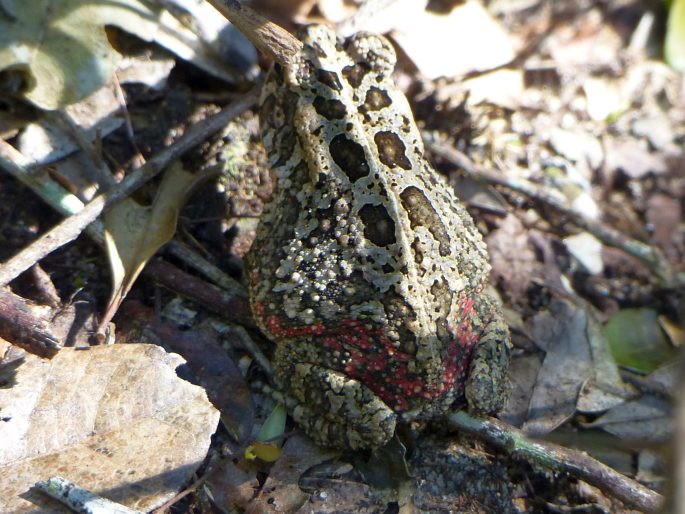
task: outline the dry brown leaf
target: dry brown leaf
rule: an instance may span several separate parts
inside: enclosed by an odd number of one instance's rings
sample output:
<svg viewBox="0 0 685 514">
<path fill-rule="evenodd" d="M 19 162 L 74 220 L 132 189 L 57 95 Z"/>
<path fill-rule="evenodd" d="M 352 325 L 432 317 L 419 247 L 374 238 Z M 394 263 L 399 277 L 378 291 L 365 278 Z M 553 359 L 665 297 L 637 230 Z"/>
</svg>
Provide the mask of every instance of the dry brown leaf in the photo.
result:
<svg viewBox="0 0 685 514">
<path fill-rule="evenodd" d="M 652 229 L 652 240 L 663 250 L 666 255 L 674 260 L 678 259 L 678 254 L 677 241 L 682 241 L 679 230 L 682 223 L 682 208 L 680 202 L 673 197 L 663 194 L 655 194 L 648 199 L 645 216 Z"/>
<path fill-rule="evenodd" d="M 175 323 L 158 319 L 153 310 L 135 301 L 127 300 L 122 305 L 115 320 L 117 327 L 117 340 L 125 339 L 136 340 L 143 334 L 144 339 L 155 341 L 163 341 L 165 348 L 177 353 L 184 358 L 197 383 L 203 387 L 213 405 L 220 410 L 223 424 L 235 440 L 241 442 L 247 439 L 254 425 L 254 414 L 250 390 L 239 368 L 230 357 L 221 343 L 221 339 L 231 337 L 232 333 L 228 328 L 220 334 L 213 326 L 212 320 L 206 320 L 199 324 L 194 324 L 191 330 L 180 330 Z"/>
<path fill-rule="evenodd" d="M 178 161 L 168 169 L 160 186 L 152 206 L 143 206 L 129 198 L 118 204 L 105 214 L 105 235 L 108 254 L 112 270 L 113 290 L 101 326 L 105 326 L 111 319 L 145 265 L 148 259 L 153 256 L 160 247 L 171 239 L 175 233 L 177 218 L 186 197 L 201 177 L 186 171 Z"/>
<path fill-rule="evenodd" d="M 283 448 L 281 457 L 274 465 L 259 495 L 254 498 L 246 508 L 246 512 L 251 513 L 276 512 L 294 512 L 306 502 L 308 496 L 299 486 L 299 478 L 307 469 L 333 457 L 336 452 L 316 446 L 310 439 L 302 434 L 298 433 L 288 438 Z"/>
<path fill-rule="evenodd" d="M 582 406 L 584 411 L 596 412 L 602 407 L 613 406 L 623 402 L 632 392 L 622 384 L 616 364 L 609 351 L 607 342 L 588 308 L 580 307 L 568 301 L 555 300 L 550 306 L 548 312 L 539 313 L 533 320 L 533 335 L 535 342 L 547 353 L 539 371 L 530 402 L 531 417 L 524 423 L 523 430 L 532 435 L 543 435 L 553 430 L 570 417 Z"/>
<path fill-rule="evenodd" d="M 646 395 L 638 400 L 623 403 L 611 409 L 591 423 L 583 425 L 589 428 L 600 428 L 627 441 L 638 441 L 659 443 L 672 440 L 674 434 L 673 409 L 668 402 L 654 395 Z"/>
<path fill-rule="evenodd" d="M 605 166 L 609 173 L 614 173 L 619 170 L 631 179 L 639 179 L 650 173 L 657 175 L 669 171 L 663 156 L 659 153 L 651 152 L 646 141 L 627 137 L 605 138 L 605 153 L 606 157 Z"/>
<path fill-rule="evenodd" d="M 577 308 L 568 302 L 557 301 L 550 306 L 550 311 L 538 314 L 534 319 L 533 333 L 536 343 L 547 352 L 539 373 L 530 402 L 530 411 L 532 415 L 521 428 L 530 435 L 543 435 L 552 431 L 573 415 L 576 409 L 576 401 L 582 384 L 592 376 L 592 359 L 589 342 L 586 334 L 587 316 L 584 310 Z"/>
<path fill-rule="evenodd" d="M 499 228 L 490 233 L 487 239 L 487 243 L 492 265 L 492 275 L 497 280 L 501 280 L 507 293 L 514 301 L 521 302 L 536 267 L 536 256 L 528 240 L 528 231 L 515 215 L 509 214 L 502 222 Z"/>
<path fill-rule="evenodd" d="M 30 489 L 36 481 L 59 475 L 106 498 L 139 510 L 150 510 L 172 497 L 189 479 L 204 459 L 220 415 L 209 402 L 203 389 L 179 378 L 174 371 L 183 361 L 178 355 L 166 353 L 160 346 L 142 344 L 92 347 L 88 349 L 65 348 L 50 361 L 27 355 L 23 363 L 17 367 L 14 386 L 0 390 L 0 408 L 4 419 L 0 426 L 0 496 L 3 500 L 3 512 L 21 512 L 43 513 L 65 512 L 51 500 Z"/>
</svg>

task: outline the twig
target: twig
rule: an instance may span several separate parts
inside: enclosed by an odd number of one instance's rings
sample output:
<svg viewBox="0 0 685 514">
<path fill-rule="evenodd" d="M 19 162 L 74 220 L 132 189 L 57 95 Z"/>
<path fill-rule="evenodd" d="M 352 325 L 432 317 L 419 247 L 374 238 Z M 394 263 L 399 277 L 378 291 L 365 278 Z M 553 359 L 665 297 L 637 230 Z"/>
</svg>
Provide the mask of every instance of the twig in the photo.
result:
<svg viewBox="0 0 685 514">
<path fill-rule="evenodd" d="M 284 65 L 290 62 L 293 55 L 302 48 L 302 43 L 286 30 L 265 18 L 236 0 L 208 0 L 208 2 L 240 30 L 257 48 L 261 52 L 275 61 Z"/>
<path fill-rule="evenodd" d="M 219 268 L 193 250 L 181 243 L 174 240 L 165 245 L 165 250 L 179 259 L 185 264 L 198 272 L 222 288 L 230 295 L 238 297 L 246 298 L 247 294 L 244 287 L 236 280 L 230 277 Z"/>
<path fill-rule="evenodd" d="M 133 510 L 81 488 L 61 477 L 55 476 L 46 481 L 40 481 L 36 482 L 35 487 L 57 500 L 75 512 L 83 514 L 143 514 L 139 511 Z"/>
<path fill-rule="evenodd" d="M 183 498 L 189 494 L 194 492 L 207 480 L 209 475 L 205 474 L 188 487 L 179 493 L 159 507 L 153 510 L 151 514 L 165 514 L 168 510 L 171 507 Z"/>
<path fill-rule="evenodd" d="M 32 266 L 29 272 L 33 284 L 36 289 L 35 298 L 43 303 L 48 305 L 54 309 L 58 309 L 62 304 L 62 302 L 58 292 L 49 274 L 37 263 L 36 265 Z"/>
<path fill-rule="evenodd" d="M 255 326 L 245 291 L 242 295 L 228 294 L 216 287 L 210 285 L 196 277 L 190 275 L 161 259 L 157 258 L 150 261 L 146 266 L 143 272 L 147 277 L 151 278 L 160 284 L 177 293 L 198 303 L 208 309 L 228 319 L 238 322 L 247 327 Z"/>
<path fill-rule="evenodd" d="M 261 367 L 268 377 L 273 381 L 273 369 L 269 360 L 265 355 L 259 346 L 242 326 L 233 326 L 231 330 L 232 335 L 237 337 L 232 338 L 233 341 L 237 338 L 239 345 L 250 354 Z"/>
<path fill-rule="evenodd" d="M 639 483 L 619 473 L 589 456 L 585 453 L 546 442 L 536 442 L 529 440 L 523 432 L 499 420 L 492 418 L 476 418 L 463 411 L 458 411 L 447 417 L 451 428 L 470 433 L 504 450 L 511 456 L 535 463 L 550 469 L 567 473 L 600 488 L 634 508 L 650 513 L 659 511 L 664 497 Z"/>
<path fill-rule="evenodd" d="M 0 337 L 30 353 L 43 357 L 50 358 L 57 354 L 61 347 L 59 342 L 52 333 L 50 320 L 37 315 L 32 312 L 29 302 L 18 296 L 8 291 L 0 289 Z"/>
<path fill-rule="evenodd" d="M 86 136 L 83 129 L 78 125 L 66 111 L 58 110 L 58 111 L 47 113 L 47 118 L 55 123 L 59 126 L 74 140 L 77 145 L 88 157 L 97 182 L 95 187 L 99 186 L 102 190 L 106 190 L 116 186 L 116 182 L 97 148 Z"/>
<path fill-rule="evenodd" d="M 432 135 L 424 133 L 424 139 L 428 148 L 435 153 L 458 167 L 469 176 L 477 180 L 486 180 L 490 183 L 500 185 L 523 194 L 538 201 L 545 203 L 569 218 L 577 226 L 591 233 L 606 245 L 612 246 L 620 249 L 643 262 L 652 272 L 655 276 L 665 284 L 672 287 L 685 284 L 685 277 L 682 273 L 676 274 L 659 249 L 629 237 L 599 221 L 589 219 L 569 207 L 564 200 L 551 194 L 533 183 L 523 179 L 514 179 L 476 164 L 464 154 L 446 143 L 436 141 Z"/>
<path fill-rule="evenodd" d="M 12 258 L 0 266 L 0 286 L 7 284 L 17 276 L 54 250 L 73 240 L 104 211 L 125 198 L 142 185 L 154 177 L 172 161 L 200 143 L 209 135 L 221 130 L 225 125 L 252 105 L 257 97 L 255 89 L 240 100 L 233 103 L 218 113 L 194 125 L 177 141 L 154 156 L 143 166 L 130 173 L 116 188 L 95 198 L 76 214 L 71 215 Z M 102 230 L 93 235 L 99 245 L 103 244 Z M 59 206 L 59 198 L 55 203 Z"/>
<path fill-rule="evenodd" d="M 51 179 L 49 175 L 43 171 L 30 169 L 30 163 L 22 154 L 0 138 L 0 168 L 2 168 L 33 191 L 51 206 L 63 215 L 72 215 L 83 209 L 83 202 L 77 197 L 69 192 L 60 185 Z"/>
</svg>

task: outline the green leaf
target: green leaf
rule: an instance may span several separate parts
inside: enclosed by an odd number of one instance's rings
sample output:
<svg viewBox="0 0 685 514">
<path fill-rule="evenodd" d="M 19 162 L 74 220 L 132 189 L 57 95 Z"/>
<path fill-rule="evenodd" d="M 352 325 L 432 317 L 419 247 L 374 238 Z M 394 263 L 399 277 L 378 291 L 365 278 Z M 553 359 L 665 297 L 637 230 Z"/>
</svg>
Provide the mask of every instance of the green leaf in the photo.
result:
<svg viewBox="0 0 685 514">
<path fill-rule="evenodd" d="M 618 364 L 646 373 L 653 371 L 662 364 L 676 357 L 677 352 L 670 343 L 660 327 L 657 312 L 647 308 L 636 308 L 634 309 L 624 309 L 616 313 L 607 323 L 604 328 L 604 332 L 614 356 Z"/>
<path fill-rule="evenodd" d="M 284 405 L 279 403 L 274 408 L 262 426 L 255 442 L 246 449 L 244 454 L 246 459 L 251 460 L 258 458 L 266 462 L 275 462 L 281 455 L 281 450 L 282 440 L 285 430 L 285 426 L 287 413 Z"/>
<path fill-rule="evenodd" d="M 674 0 L 671 4 L 669 11 L 664 51 L 666 62 L 672 67 L 678 71 L 685 72 L 685 0 Z"/>
</svg>

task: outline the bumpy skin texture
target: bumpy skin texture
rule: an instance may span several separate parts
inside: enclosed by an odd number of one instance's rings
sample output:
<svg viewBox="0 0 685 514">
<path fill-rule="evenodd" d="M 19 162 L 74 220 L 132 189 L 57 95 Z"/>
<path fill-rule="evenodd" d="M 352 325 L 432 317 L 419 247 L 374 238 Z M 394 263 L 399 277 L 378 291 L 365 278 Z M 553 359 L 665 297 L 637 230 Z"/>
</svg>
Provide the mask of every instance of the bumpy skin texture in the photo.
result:
<svg viewBox="0 0 685 514">
<path fill-rule="evenodd" d="M 289 408 L 297 423 L 320 444 L 351 448 L 379 448 L 392 437 L 399 416 L 407 420 L 436 418 L 449 411 L 455 401 L 465 397 L 471 410 L 495 413 L 506 399 L 510 336 L 493 301 L 482 292 L 490 270 L 485 246 L 469 214 L 424 158 L 424 148 L 406 99 L 390 77 L 397 57 L 386 38 L 361 33 L 342 41 L 327 27 L 311 26 L 303 39 L 304 47 L 293 64 L 285 69 L 274 66 L 264 86 L 260 116 L 263 140 L 275 180 L 274 195 L 263 216 L 246 265 L 252 309 L 257 322 L 277 345 L 274 360 L 275 379 L 280 390 L 297 402 Z"/>
</svg>

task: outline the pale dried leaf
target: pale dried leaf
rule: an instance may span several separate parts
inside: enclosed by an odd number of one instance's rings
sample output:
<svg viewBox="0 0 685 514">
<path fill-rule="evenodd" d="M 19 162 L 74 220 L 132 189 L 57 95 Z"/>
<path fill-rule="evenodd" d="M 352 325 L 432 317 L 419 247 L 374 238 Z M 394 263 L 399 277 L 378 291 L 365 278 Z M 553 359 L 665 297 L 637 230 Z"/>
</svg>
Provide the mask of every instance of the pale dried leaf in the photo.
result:
<svg viewBox="0 0 685 514">
<path fill-rule="evenodd" d="M 369 2 L 362 2 L 355 13 L 336 27 L 338 34 L 346 37 L 358 32 L 363 31 L 384 34 L 394 30 L 411 30 L 411 22 L 425 15 L 428 0 L 376 0 Z"/>
<path fill-rule="evenodd" d="M 604 268 L 602 256 L 602 244 L 598 239 L 588 232 L 581 232 L 581 233 L 570 236 L 563 239 L 563 243 L 570 254 L 575 257 L 578 262 L 591 274 L 598 274 L 602 272 Z"/>
<path fill-rule="evenodd" d="M 589 342 L 586 334 L 587 316 L 584 310 L 578 309 L 570 303 L 558 301 L 550 306 L 550 312 L 543 312 L 534 317 L 533 333 L 536 343 L 546 351 L 545 359 L 538 375 L 530 405 L 531 418 L 523 425 L 523 430 L 532 435 L 543 435 L 553 430 L 575 413 L 578 394 L 583 383 L 592 376 L 592 361 Z"/>
<path fill-rule="evenodd" d="M 197 176 L 184 170 L 179 162 L 175 162 L 166 172 L 152 206 L 142 206 L 130 198 L 118 204 L 105 214 L 105 238 L 112 271 L 113 290 L 104 320 L 110 319 L 128 292 L 149 258 L 153 256 L 160 247 L 171 239 L 175 233 L 178 214 L 185 198 L 197 182 Z"/>
<path fill-rule="evenodd" d="M 93 347 L 86 349 L 65 348 L 50 361 L 28 355 L 16 371 L 16 382 L 12 387 L 0 389 L 0 406 L 4 419 L 0 426 L 0 496 L 4 502 L 5 512 L 63 512 L 54 507 L 55 503 L 29 489 L 37 481 L 60 475 L 102 496 L 135 509 L 148 510 L 161 504 L 175 494 L 203 461 L 220 415 L 208 401 L 204 390 L 179 378 L 174 370 L 183 360 L 155 345 L 131 344 Z"/>
<path fill-rule="evenodd" d="M 597 121 L 603 121 L 612 116 L 616 116 L 624 111 L 629 107 L 629 103 L 626 98 L 622 95 L 618 84 L 614 81 L 596 78 L 589 78 L 584 82 L 583 87 L 586 99 L 586 110 L 591 119 Z"/>
<path fill-rule="evenodd" d="M 504 69 L 500 69 L 463 81 L 462 85 L 469 93 L 467 105 L 477 105 L 484 102 L 508 108 L 514 110 L 518 108 L 525 88 L 522 70 Z"/>
<path fill-rule="evenodd" d="M 675 141 L 677 135 L 670 119 L 663 112 L 658 114 L 648 115 L 634 121 L 632 125 L 632 132 L 639 137 L 645 137 L 655 149 L 676 154 L 680 151 L 680 147 Z"/>
<path fill-rule="evenodd" d="M 567 159 L 575 163 L 585 162 L 593 169 L 598 169 L 602 162 L 603 158 L 603 149 L 599 140 L 593 135 L 585 131 L 559 128 L 554 126 L 551 131 L 549 137 L 550 144 L 554 150 Z"/>
<path fill-rule="evenodd" d="M 469 1 L 456 7 L 447 15 L 427 11 L 405 18 L 404 26 L 396 28 L 392 33 L 393 38 L 425 76 L 431 80 L 443 76 L 450 77 L 464 74 L 471 71 L 495 68 L 512 60 L 514 55 L 512 38 L 479 2 Z M 447 57 L 445 52 L 436 51 L 435 41 L 440 41 L 441 48 L 450 49 L 468 49 L 468 51 L 451 51 Z"/>
<path fill-rule="evenodd" d="M 22 71 L 28 86 L 23 96 L 38 106 L 47 109 L 55 109 L 80 100 L 100 88 L 111 75 L 119 55 L 109 44 L 104 30 L 105 14 L 114 20 L 132 10 L 135 3 L 124 0 L 111 2 L 105 6 L 80 1 L 58 0 L 36 0 L 29 2 L 14 0 L 6 0 L 2 7 L 12 15 L 0 17 L 0 70 Z"/>
<path fill-rule="evenodd" d="M 612 408 L 625 402 L 626 398 L 626 394 L 622 391 L 618 390 L 613 391 L 601 386 L 593 379 L 590 379 L 584 383 L 580 392 L 577 404 L 577 411 L 585 413 L 600 413 Z"/>
<path fill-rule="evenodd" d="M 346 0 L 318 0 L 316 3 L 318 9 L 326 20 L 332 23 L 337 23 L 342 21 L 352 15 L 355 11 L 357 6 Z"/>
<path fill-rule="evenodd" d="M 660 174 L 665 173 L 668 169 L 664 158 L 661 154 L 651 152 L 648 147 L 646 141 L 627 137 L 622 137 L 618 138 L 607 138 L 605 141 L 605 152 L 606 158 L 605 165 L 607 170 L 612 173 L 619 170 L 629 177 L 635 179 L 640 179 L 649 173 Z"/>
<path fill-rule="evenodd" d="M 166 85 L 169 74 L 176 64 L 175 60 L 167 53 L 155 47 L 149 50 L 143 55 L 133 55 L 124 57 L 117 68 L 116 75 L 118 80 L 121 84 L 134 83 L 139 83 L 144 84 L 154 90 L 162 90 Z"/>
<path fill-rule="evenodd" d="M 672 438 L 674 431 L 674 422 L 672 409 L 669 403 L 653 395 L 646 395 L 638 400 L 624 403 L 615 407 L 585 427 L 600 428 L 616 436 L 628 441 L 657 442 L 663 442 Z"/>
</svg>

